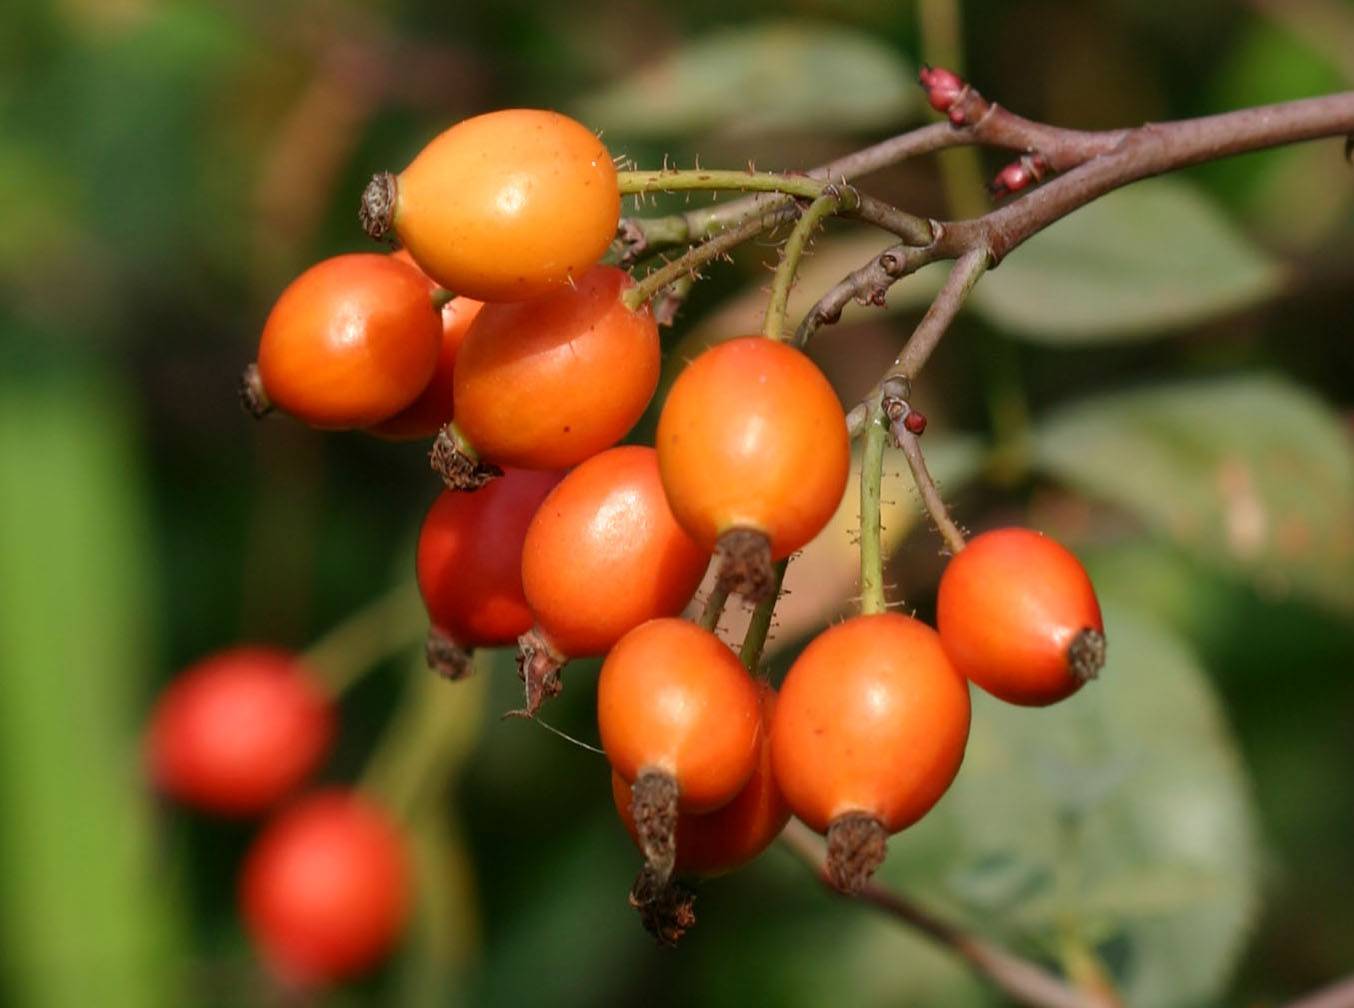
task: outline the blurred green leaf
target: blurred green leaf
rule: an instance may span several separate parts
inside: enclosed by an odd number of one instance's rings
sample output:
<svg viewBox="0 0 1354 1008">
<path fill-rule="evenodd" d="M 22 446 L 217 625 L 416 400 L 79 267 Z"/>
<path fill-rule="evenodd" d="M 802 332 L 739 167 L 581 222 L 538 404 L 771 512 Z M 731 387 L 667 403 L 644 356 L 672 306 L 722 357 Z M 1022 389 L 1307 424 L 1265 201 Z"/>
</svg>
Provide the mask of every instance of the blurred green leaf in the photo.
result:
<svg viewBox="0 0 1354 1008">
<path fill-rule="evenodd" d="M 7 961 L 3 981 L 12 1000 L 29 1008 L 74 1008 L 92 1005 L 135 1008 L 169 1003 L 173 978 L 165 884 L 153 877 L 147 803 L 138 775 L 139 693 L 150 665 L 150 559 L 140 461 L 133 449 L 126 401 L 106 379 L 25 377 L 0 386 L 0 640 L 0 805 L 6 820 L 0 834 L 0 924 Z"/>
<path fill-rule="evenodd" d="M 1339 418 L 1307 391 L 1279 377 L 1245 376 L 1158 386 L 1097 398 L 1061 411 L 1043 422 L 1035 433 L 1034 464 L 1079 489 L 1122 506 L 1193 553 L 1252 580 L 1258 590 L 1275 595 L 1295 590 L 1346 610 L 1354 606 L 1354 450 Z"/>
<path fill-rule="evenodd" d="M 1031 341 L 1070 344 L 1141 338 L 1169 328 L 1189 325 L 1248 306 L 1275 293 L 1283 279 L 1282 269 L 1252 245 L 1193 186 L 1176 179 L 1154 179 L 1114 192 L 1085 206 L 1029 240 L 980 282 L 973 295 L 974 306 L 999 326 Z"/>
<path fill-rule="evenodd" d="M 787 20 L 719 30 L 689 41 L 632 76 L 585 98 L 576 107 L 581 118 L 595 126 L 633 136 L 670 135 L 711 129 L 746 130 L 788 129 L 851 132 L 885 127 L 900 122 L 913 107 L 916 90 L 911 66 L 896 50 L 868 34 L 842 25 Z"/>
<path fill-rule="evenodd" d="M 1100 679 L 1063 704 L 1040 710 L 1016 708 L 975 690 L 973 727 L 965 762 L 954 786 L 930 816 L 895 840 L 882 876 L 977 928 L 1046 953 L 1067 926 L 1098 945 L 1132 1006 L 1189 1005 L 1213 1000 L 1234 963 L 1256 905 L 1259 859 L 1257 828 L 1247 779 L 1213 691 L 1189 650 L 1167 630 L 1113 601 L 1114 584 L 1103 584 L 1109 661 Z"/>
</svg>

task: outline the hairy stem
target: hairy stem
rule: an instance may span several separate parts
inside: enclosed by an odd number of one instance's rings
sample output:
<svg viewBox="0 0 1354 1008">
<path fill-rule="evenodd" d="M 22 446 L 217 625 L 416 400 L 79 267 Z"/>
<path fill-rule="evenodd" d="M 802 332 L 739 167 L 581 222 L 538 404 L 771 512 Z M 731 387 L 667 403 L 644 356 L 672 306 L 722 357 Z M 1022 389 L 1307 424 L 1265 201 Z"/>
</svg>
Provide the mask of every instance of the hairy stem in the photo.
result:
<svg viewBox="0 0 1354 1008">
<path fill-rule="evenodd" d="M 773 584 L 767 596 L 760 601 L 754 610 L 741 647 L 739 657 L 750 673 L 755 674 L 760 663 L 788 563 L 788 558 L 777 563 L 773 566 Z"/>
<path fill-rule="evenodd" d="M 489 680 L 481 663 L 489 661 L 488 652 L 478 652 L 475 658 L 480 674 L 454 684 L 416 669 L 396 712 L 360 780 L 359 788 L 380 796 L 391 811 L 407 819 L 430 801 L 435 801 L 447 779 L 468 752 L 482 724 Z"/>
<path fill-rule="evenodd" d="M 713 632 L 717 629 L 730 593 L 728 586 L 717 580 L 710 591 L 697 622 L 699 626 L 708 631 Z"/>
<path fill-rule="evenodd" d="M 883 583 L 881 532 L 881 482 L 886 432 L 882 407 L 876 402 L 867 416 L 864 434 L 864 445 L 860 478 L 860 529 L 859 542 L 861 597 L 861 612 L 865 615 L 883 613 L 886 607 Z"/>
<path fill-rule="evenodd" d="M 648 274 L 622 294 L 623 301 L 630 310 L 634 311 L 679 279 L 693 275 L 705 264 L 728 253 L 732 249 L 760 233 L 777 219 L 773 215 L 751 218 L 690 248 L 682 255 Z"/>
<path fill-rule="evenodd" d="M 1035 963 L 1016 955 L 985 939 L 938 918 L 895 891 L 873 881 L 867 883 L 854 898 L 872 905 L 958 955 L 997 989 L 1015 1002 L 1037 1008 L 1106 1008 L 1103 1002 L 1076 990 Z M 826 853 L 824 842 L 798 820 L 792 820 L 781 835 L 782 844 L 813 870 L 821 882 L 831 885 L 825 869 Z"/>
<path fill-rule="evenodd" d="M 789 196 L 813 199 L 822 194 L 826 182 L 807 175 L 784 175 L 775 173 L 737 170 L 675 169 L 662 169 L 649 171 L 623 171 L 616 174 L 621 195 L 658 192 L 709 191 L 771 192 Z"/>
<path fill-rule="evenodd" d="M 775 340 L 784 340 L 785 319 L 790 292 L 802 257 L 811 235 L 823 221 L 854 201 L 844 198 L 843 193 L 830 191 L 815 199 L 799 218 L 782 248 L 780 260 L 775 272 L 771 294 L 766 311 L 763 329 L 765 337 Z"/>
<path fill-rule="evenodd" d="M 414 644 L 427 629 L 427 617 L 419 603 L 416 587 L 410 582 L 397 585 L 351 614 L 306 650 L 302 656 L 305 663 L 317 670 L 323 682 L 334 696 L 338 697 L 382 660 Z"/>
<path fill-rule="evenodd" d="M 902 451 L 908 463 L 915 484 L 927 511 L 950 552 L 957 555 L 966 545 L 965 535 L 951 517 L 947 507 L 927 467 L 919 437 L 906 429 L 900 416 L 897 421 L 891 421 L 890 428 L 895 442 Z"/>
</svg>

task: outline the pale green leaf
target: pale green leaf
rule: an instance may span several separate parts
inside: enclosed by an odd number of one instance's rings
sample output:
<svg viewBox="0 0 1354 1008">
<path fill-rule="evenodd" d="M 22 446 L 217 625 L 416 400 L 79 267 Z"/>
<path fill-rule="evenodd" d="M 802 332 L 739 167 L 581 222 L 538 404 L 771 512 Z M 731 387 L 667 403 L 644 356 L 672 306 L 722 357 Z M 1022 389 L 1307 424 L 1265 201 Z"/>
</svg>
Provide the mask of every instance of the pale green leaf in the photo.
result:
<svg viewBox="0 0 1354 1008">
<path fill-rule="evenodd" d="M 912 108 L 917 90 L 910 65 L 896 49 L 865 33 L 846 26 L 783 19 L 714 31 L 688 42 L 632 75 L 580 101 L 576 110 L 582 119 L 597 127 L 631 136 L 676 135 L 711 129 L 744 130 L 794 129 L 849 132 L 880 128 L 899 123 Z"/>
<path fill-rule="evenodd" d="M 1162 385 L 1097 398 L 1055 413 L 1039 426 L 1034 441 L 1035 465 L 1084 492 L 1117 504 L 1196 555 L 1250 580 L 1260 591 L 1272 594 L 1303 593 L 1343 609 L 1354 608 L 1354 447 L 1339 417 L 1305 390 L 1279 377 L 1242 376 Z"/>
<path fill-rule="evenodd" d="M 1234 312 L 1271 296 L 1283 282 L 1283 269 L 1249 242 L 1195 187 L 1177 179 L 1154 179 L 1109 194 L 1081 208 L 1014 250 L 998 268 L 985 276 L 973 293 L 973 305 L 996 325 L 1031 341 L 1069 344 L 1141 338 Z"/>
</svg>

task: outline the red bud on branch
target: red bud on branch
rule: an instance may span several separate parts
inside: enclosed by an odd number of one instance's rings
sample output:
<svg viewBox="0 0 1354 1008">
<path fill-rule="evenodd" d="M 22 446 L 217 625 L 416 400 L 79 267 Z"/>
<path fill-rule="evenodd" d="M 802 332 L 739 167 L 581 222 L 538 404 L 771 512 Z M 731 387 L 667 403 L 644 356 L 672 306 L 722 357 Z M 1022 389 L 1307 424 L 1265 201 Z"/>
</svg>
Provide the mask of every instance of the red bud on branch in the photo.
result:
<svg viewBox="0 0 1354 1008">
<path fill-rule="evenodd" d="M 943 68 L 934 68 L 923 64 L 919 72 L 919 80 L 922 86 L 927 92 L 929 104 L 938 112 L 946 113 L 951 111 L 967 86 L 961 78 L 951 71 Z"/>
<path fill-rule="evenodd" d="M 1030 155 L 1026 155 L 1002 168 L 995 177 L 989 187 L 993 197 L 998 198 L 1019 192 L 1031 185 L 1041 182 L 1050 169 L 1042 154 L 1035 153 Z"/>
</svg>

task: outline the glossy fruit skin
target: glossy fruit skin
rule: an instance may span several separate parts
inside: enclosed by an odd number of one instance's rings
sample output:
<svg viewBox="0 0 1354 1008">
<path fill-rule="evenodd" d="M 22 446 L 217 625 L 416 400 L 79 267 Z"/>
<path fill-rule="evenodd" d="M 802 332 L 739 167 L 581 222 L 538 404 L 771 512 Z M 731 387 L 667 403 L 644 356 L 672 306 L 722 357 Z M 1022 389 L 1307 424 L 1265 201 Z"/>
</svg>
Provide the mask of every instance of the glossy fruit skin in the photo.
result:
<svg viewBox="0 0 1354 1008">
<path fill-rule="evenodd" d="M 245 924 L 262 958 L 281 979 L 302 987 L 317 987 L 365 973 L 387 955 L 401 934 L 409 914 L 411 869 L 400 831 L 384 810 L 352 791 L 316 792 L 281 812 L 255 841 L 246 858 L 240 885 L 240 897 Z"/>
<path fill-rule="evenodd" d="M 729 340 L 704 352 L 684 370 L 673 385 L 660 417 L 656 442 L 664 486 L 679 521 L 696 540 L 711 550 L 722 533 L 733 528 L 755 529 L 769 535 L 773 559 L 782 559 L 809 542 L 831 518 L 843 496 L 849 471 L 850 454 L 843 411 L 827 379 L 805 355 L 788 346 L 756 335 Z"/>
<path fill-rule="evenodd" d="M 970 724 L 970 700 L 967 682 L 949 662 L 934 629 L 899 613 L 860 615 L 829 628 L 812 641 L 791 667 L 783 683 L 772 727 L 772 766 L 777 781 L 793 813 L 813 829 L 825 833 L 832 820 L 845 813 L 862 812 L 875 818 L 892 834 L 921 818 L 949 787 L 962 761 Z"/>
<path fill-rule="evenodd" d="M 421 394 L 408 406 L 390 418 L 370 428 L 370 433 L 392 440 L 413 440 L 433 437 L 454 416 L 454 376 L 457 357 L 466 333 L 482 306 L 481 302 L 466 297 L 455 297 L 441 308 L 442 336 L 439 354 L 433 375 Z M 411 258 L 402 250 L 392 255 L 414 266 Z M 428 279 L 430 299 L 439 288 Z"/>
<path fill-rule="evenodd" d="M 576 121 L 551 111 L 512 108 L 465 119 L 433 139 L 398 177 L 394 224 L 400 239 L 425 272 L 449 290 L 484 302 L 526 301 L 579 278 L 605 253 L 614 236 L 620 214 L 620 198 L 612 156 L 594 133 Z"/>
<path fill-rule="evenodd" d="M 152 712 L 146 742 L 146 760 L 152 780 L 160 791 L 187 805 L 222 816 L 241 817 L 262 812 L 290 793 L 318 766 L 328 751 L 335 729 L 335 716 L 329 698 L 295 655 L 277 648 L 237 647 L 210 655 L 186 669 L 162 692 Z"/>
<path fill-rule="evenodd" d="M 682 813 L 678 816 L 675 870 L 678 874 L 709 877 L 728 873 L 755 859 L 777 838 L 789 819 L 790 811 L 775 781 L 770 762 L 770 726 L 776 700 L 775 691 L 765 683 L 759 683 L 762 712 L 762 733 L 757 764 L 748 780 L 734 798 L 724 806 L 706 814 Z M 637 831 L 631 813 L 631 787 L 614 769 L 611 776 L 613 800 L 619 816 L 633 840 L 637 841 Z"/>
<path fill-rule="evenodd" d="M 620 300 L 621 293 L 634 283 L 621 269 L 598 265 L 580 276 L 575 287 L 565 287 L 527 303 L 486 305 L 470 328 L 460 349 L 455 377 L 456 423 L 483 461 L 523 468 L 567 468 L 617 443 L 642 415 L 656 389 L 661 362 L 657 326 L 647 308 L 632 312 Z"/>
<path fill-rule="evenodd" d="M 940 581 L 937 605 L 937 623 L 943 645 L 955 666 L 975 683 L 1000 699 L 1020 705 L 1043 706 L 1067 697 L 1081 687 L 1083 681 L 1070 671 L 1067 659 L 1068 647 L 1083 628 L 1103 633 L 1102 615 L 1090 578 L 1074 555 L 1055 541 L 1033 530 L 1013 526 L 976 535 L 948 564 Z"/>
<path fill-rule="evenodd" d="M 680 613 L 698 586 L 710 558 L 676 523 L 663 492 L 654 449 L 644 446 L 620 446 L 596 455 L 569 473 L 542 503 L 528 527 L 522 553 L 522 584 L 537 625 L 559 656 L 574 658 L 605 654 L 624 634 L 649 619 Z"/>
<path fill-rule="evenodd" d="M 442 491 L 425 516 L 419 536 L 416 564 L 418 585 L 431 622 L 464 648 L 501 646 L 513 643 L 534 622 L 522 586 L 522 549 L 528 525 L 543 500 L 564 474 L 556 471 L 508 470 L 476 492 Z"/>
<path fill-rule="evenodd" d="M 325 429 L 367 428 L 391 417 L 412 403 L 426 387 L 435 370 L 442 341 L 442 323 L 430 300 L 426 280 L 415 268 L 386 255 L 352 254 L 326 259 L 304 272 L 283 291 L 265 323 L 258 354 L 259 375 L 270 403 L 312 426 Z"/>
<path fill-rule="evenodd" d="M 762 731 L 761 700 L 756 682 L 749 676 L 735 654 L 716 635 L 682 619 L 664 618 L 648 621 L 625 635 L 607 654 L 598 681 L 598 719 L 601 744 L 614 771 L 630 784 L 646 769 L 662 770 L 677 780 L 681 810 L 691 812 L 711 812 L 736 798 L 757 767 Z"/>
</svg>

